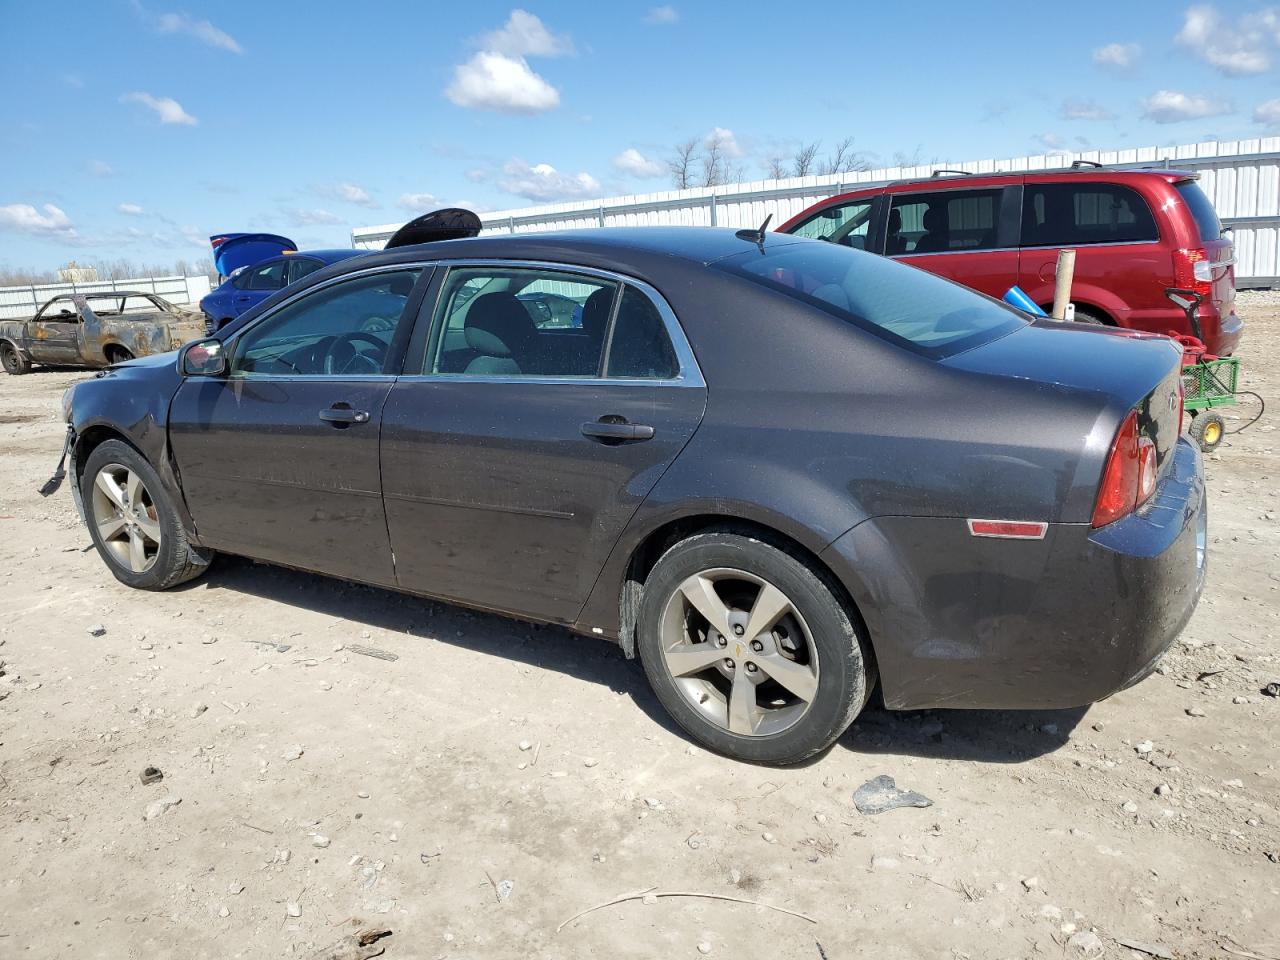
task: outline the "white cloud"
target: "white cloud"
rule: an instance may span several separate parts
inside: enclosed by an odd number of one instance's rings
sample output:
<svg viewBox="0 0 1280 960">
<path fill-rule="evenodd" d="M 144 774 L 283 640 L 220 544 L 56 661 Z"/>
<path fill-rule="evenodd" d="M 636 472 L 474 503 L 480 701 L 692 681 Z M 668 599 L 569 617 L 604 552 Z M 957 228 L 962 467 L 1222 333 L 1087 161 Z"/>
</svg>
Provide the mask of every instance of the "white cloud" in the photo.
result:
<svg viewBox="0 0 1280 960">
<path fill-rule="evenodd" d="M 435 195 L 428 193 L 404 193 L 398 198 L 397 205 L 402 209 L 423 213 L 440 208 L 444 206 Z"/>
<path fill-rule="evenodd" d="M 1274 99 L 1263 103 L 1256 107 L 1253 114 L 1254 122 L 1280 127 L 1280 99 Z"/>
<path fill-rule="evenodd" d="M 513 58 L 497 52 L 479 52 L 465 63 L 455 67 L 454 79 L 446 91 L 447 98 L 459 106 L 515 114 L 531 114 L 553 109 L 560 103 L 559 92 L 532 69 L 524 58 Z"/>
<path fill-rule="evenodd" d="M 1260 74 L 1270 69 L 1275 48 L 1280 45 L 1280 8 L 1268 8 L 1238 17 L 1233 24 L 1224 19 L 1212 5 L 1191 6 L 1185 13 L 1183 26 L 1176 38 L 1176 42 L 1188 48 L 1220 72 L 1231 76 Z"/>
<path fill-rule="evenodd" d="M 537 16 L 520 9 L 514 9 L 503 27 L 484 36 L 481 44 L 484 50 L 503 54 L 509 57 L 522 57 L 529 56 L 552 57 L 568 55 L 574 52 L 573 44 L 569 36 L 552 34 Z"/>
<path fill-rule="evenodd" d="M 1233 108 L 1228 100 L 1200 95 L 1192 95 L 1170 90 L 1160 90 L 1143 102 L 1143 117 L 1158 123 L 1170 123 L 1212 117 L 1232 112 Z"/>
<path fill-rule="evenodd" d="M 1062 115 L 1064 119 L 1071 120 L 1098 121 L 1113 119 L 1113 114 L 1092 100 L 1067 100 L 1062 107 Z"/>
<path fill-rule="evenodd" d="M 569 199 L 580 199 L 600 196 L 601 184 L 589 174 L 584 172 L 573 175 L 561 173 L 549 164 L 542 163 L 531 166 L 517 157 L 505 164 L 498 186 L 506 192 L 540 202 Z"/>
<path fill-rule="evenodd" d="M 516 8 L 502 28 L 481 37 L 481 49 L 467 61 L 455 67 L 452 81 L 445 91 L 446 98 L 458 106 L 514 114 L 534 114 L 556 108 L 560 101 L 559 91 L 531 68 L 526 57 L 556 57 L 571 54 L 574 46 L 567 36 L 554 34 L 534 15 Z"/>
<path fill-rule="evenodd" d="M 1130 68 L 1135 64 L 1141 53 L 1141 47 L 1135 43 L 1111 43 L 1094 50 L 1092 56 L 1093 61 L 1102 66 L 1121 70 Z"/>
<path fill-rule="evenodd" d="M 664 5 L 651 8 L 644 17 L 644 22 L 651 25 L 669 25 L 678 22 L 680 18 L 679 12 L 672 5 Z"/>
<path fill-rule="evenodd" d="M 209 20 L 196 20 L 186 13 L 166 13 L 158 16 L 155 21 L 156 29 L 163 34 L 184 34 L 192 36 L 210 46 L 238 54 L 243 53 L 242 47 L 232 36 L 215 26 Z"/>
<path fill-rule="evenodd" d="M 204 248 L 207 252 L 209 243 L 208 234 L 197 226 L 188 224 L 180 226 L 179 231 L 184 240 L 190 244 Z"/>
<path fill-rule="evenodd" d="M 69 87 L 78 89 L 84 87 L 84 81 L 78 74 L 72 73 L 67 73 L 62 76 L 63 83 Z"/>
<path fill-rule="evenodd" d="M 1045 149 L 1048 154 L 1058 154 L 1068 152 L 1065 148 L 1065 140 L 1060 136 L 1051 132 L 1036 134 L 1033 139 Z"/>
<path fill-rule="evenodd" d="M 283 211 L 294 226 L 308 226 L 338 224 L 344 222 L 342 218 L 324 209 L 310 209 L 288 208 Z"/>
<path fill-rule="evenodd" d="M 366 189 L 361 186 L 347 182 L 334 185 L 328 185 L 315 188 L 315 192 L 322 196 L 372 209 L 378 208 L 378 204 Z"/>
<path fill-rule="evenodd" d="M 120 203 L 117 208 L 119 213 L 131 216 L 139 216 L 144 214 L 144 209 L 139 205 L 132 203 Z"/>
<path fill-rule="evenodd" d="M 714 144 L 718 144 L 722 154 L 731 157 L 742 157 L 745 152 L 737 141 L 733 131 L 715 126 L 704 138 L 704 144 L 709 147 Z"/>
<path fill-rule="evenodd" d="M 70 219 L 63 210 L 52 204 L 44 204 L 41 210 L 30 204 L 16 203 L 0 207 L 0 228 L 31 235 L 67 240 L 77 240 L 78 235 Z"/>
<path fill-rule="evenodd" d="M 613 158 L 613 167 L 622 172 L 640 178 L 652 178 L 662 176 L 666 171 L 666 167 L 660 162 L 646 157 L 634 148 L 628 148 Z"/>
<path fill-rule="evenodd" d="M 86 168 L 87 172 L 96 177 L 108 177 L 113 176 L 116 172 L 112 166 L 104 161 L 100 160 L 91 160 L 86 163 Z"/>
<path fill-rule="evenodd" d="M 154 111 L 162 124 L 197 125 L 197 119 L 186 112 L 176 100 L 166 97 L 157 98 L 148 93 L 142 92 L 133 92 L 120 97 L 121 103 L 138 103 L 145 106 Z"/>
<path fill-rule="evenodd" d="M 466 171 L 465 175 L 468 180 L 475 183 L 482 183 L 487 181 L 490 177 L 490 173 L 488 169 L 478 167 Z"/>
</svg>

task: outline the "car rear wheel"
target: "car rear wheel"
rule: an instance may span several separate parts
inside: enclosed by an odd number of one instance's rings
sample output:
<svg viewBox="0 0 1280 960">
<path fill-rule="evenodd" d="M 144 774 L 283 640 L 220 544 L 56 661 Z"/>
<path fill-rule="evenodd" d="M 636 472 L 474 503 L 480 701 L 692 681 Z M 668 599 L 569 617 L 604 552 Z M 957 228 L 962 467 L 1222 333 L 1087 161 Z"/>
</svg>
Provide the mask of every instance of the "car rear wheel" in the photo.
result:
<svg viewBox="0 0 1280 960">
<path fill-rule="evenodd" d="M 751 762 L 778 764 L 798 763 L 825 749 L 845 731 L 865 704 L 874 679 L 864 641 L 848 609 L 825 579 L 791 553 L 750 536 L 726 531 L 700 534 L 675 544 L 659 560 L 648 577 L 642 596 L 637 636 L 640 658 L 656 695 L 673 718 L 697 741 L 720 753 Z"/>
<path fill-rule="evenodd" d="M 0 343 L 0 363 L 9 375 L 21 375 L 30 371 L 30 361 L 21 354 L 12 343 Z"/>
<path fill-rule="evenodd" d="M 92 538 L 101 557 L 119 581 L 139 589 L 162 590 L 198 576 L 208 567 L 212 554 L 190 545 L 172 502 L 151 465 L 132 447 L 120 440 L 108 440 L 96 447 L 86 462 L 81 480 L 82 502 Z"/>
<path fill-rule="evenodd" d="M 107 347 L 105 356 L 109 363 L 114 364 L 123 363 L 135 359 L 132 352 L 125 348 L 117 346 Z"/>
</svg>

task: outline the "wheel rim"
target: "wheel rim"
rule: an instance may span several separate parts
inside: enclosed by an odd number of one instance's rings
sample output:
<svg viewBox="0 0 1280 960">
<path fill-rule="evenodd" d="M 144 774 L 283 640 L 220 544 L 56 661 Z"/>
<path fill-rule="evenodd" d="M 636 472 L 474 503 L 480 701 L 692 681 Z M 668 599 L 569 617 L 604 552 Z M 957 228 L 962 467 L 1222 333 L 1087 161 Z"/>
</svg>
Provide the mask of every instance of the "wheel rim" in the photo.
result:
<svg viewBox="0 0 1280 960">
<path fill-rule="evenodd" d="M 114 462 L 100 469 L 94 480 L 92 499 L 94 522 L 101 542 L 106 550 L 118 564 L 134 573 L 144 573 L 155 564 L 162 538 L 157 508 L 139 473 Z"/>
<path fill-rule="evenodd" d="M 732 734 L 748 737 L 772 736 L 789 729 L 805 715 L 818 693 L 819 661 L 813 636 L 795 604 L 776 586 L 754 574 L 735 569 L 715 568 L 693 575 L 680 584 L 668 600 L 662 618 L 661 637 L 664 666 L 685 699 L 709 721 Z"/>
<path fill-rule="evenodd" d="M 1222 427 L 1219 423 L 1211 421 L 1205 425 L 1203 437 L 1206 443 L 1211 445 L 1216 443 L 1220 440 L 1222 433 Z"/>
</svg>

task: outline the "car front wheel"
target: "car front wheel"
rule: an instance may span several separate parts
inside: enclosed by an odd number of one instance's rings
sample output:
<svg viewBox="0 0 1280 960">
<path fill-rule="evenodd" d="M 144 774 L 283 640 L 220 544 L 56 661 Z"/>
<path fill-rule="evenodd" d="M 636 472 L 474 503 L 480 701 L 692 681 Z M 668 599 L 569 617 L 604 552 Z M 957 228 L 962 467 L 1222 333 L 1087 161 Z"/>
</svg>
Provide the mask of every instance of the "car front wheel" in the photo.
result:
<svg viewBox="0 0 1280 960">
<path fill-rule="evenodd" d="M 657 561 L 644 586 L 637 632 L 639 654 L 653 689 L 668 712 L 693 738 L 715 751 L 750 762 L 780 764 L 798 763 L 825 749 L 845 731 L 866 703 L 874 678 L 871 659 L 849 610 L 829 583 L 796 555 L 747 535 L 727 531 L 699 534 L 675 544 Z"/>
<path fill-rule="evenodd" d="M 154 469 L 141 454 L 122 440 L 107 440 L 95 448 L 86 461 L 81 481 L 82 500 L 92 539 L 102 559 L 118 580 L 137 589 L 162 590 L 200 575 L 207 567 L 213 555 L 190 544 L 171 500 Z"/>
<path fill-rule="evenodd" d="M 0 343 L 0 363 L 9 375 L 21 375 L 30 371 L 30 362 L 18 350 L 12 343 Z"/>
</svg>

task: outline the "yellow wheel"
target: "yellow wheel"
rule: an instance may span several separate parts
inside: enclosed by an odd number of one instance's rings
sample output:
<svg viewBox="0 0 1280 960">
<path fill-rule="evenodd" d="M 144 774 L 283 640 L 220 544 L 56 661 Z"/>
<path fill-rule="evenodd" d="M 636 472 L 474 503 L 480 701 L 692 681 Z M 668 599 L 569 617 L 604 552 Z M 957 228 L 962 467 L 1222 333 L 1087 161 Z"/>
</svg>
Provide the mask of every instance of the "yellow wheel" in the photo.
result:
<svg viewBox="0 0 1280 960">
<path fill-rule="evenodd" d="M 1197 443 L 1202 451 L 1207 453 L 1211 452 L 1219 446 L 1225 434 L 1225 427 L 1223 419 L 1217 413 L 1203 412 L 1193 418 L 1189 430 L 1190 435 Z"/>
</svg>

